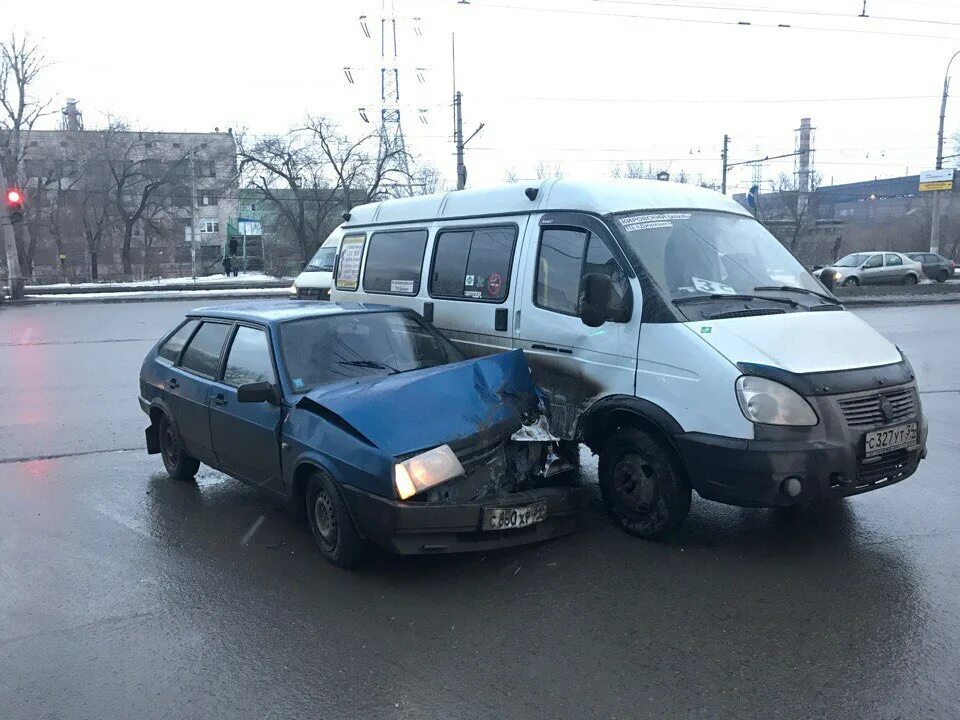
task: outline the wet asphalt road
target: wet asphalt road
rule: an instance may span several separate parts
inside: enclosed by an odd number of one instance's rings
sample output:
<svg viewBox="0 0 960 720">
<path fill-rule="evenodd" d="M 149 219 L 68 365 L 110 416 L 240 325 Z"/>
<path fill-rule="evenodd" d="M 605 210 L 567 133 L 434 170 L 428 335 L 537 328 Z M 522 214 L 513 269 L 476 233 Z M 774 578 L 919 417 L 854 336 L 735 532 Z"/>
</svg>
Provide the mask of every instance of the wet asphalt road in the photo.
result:
<svg viewBox="0 0 960 720">
<path fill-rule="evenodd" d="M 930 457 L 911 480 L 822 510 L 791 513 L 733 508 L 695 499 L 689 520 L 675 539 L 656 545 L 628 537 L 611 526 L 597 506 L 582 532 L 547 544 L 487 555 L 401 559 L 378 557 L 361 572 L 348 573 L 326 565 L 314 549 L 308 530 L 261 494 L 204 468 L 194 486 L 167 480 L 160 461 L 143 450 L 144 419 L 136 402 L 138 368 L 145 350 L 192 302 L 0 307 L 0 718 L 496 718 L 770 718 L 774 717 L 957 718 L 960 705 L 960 391 L 960 307 L 953 305 L 863 310 L 860 314 L 908 352 L 918 374 L 930 423 Z"/>
</svg>

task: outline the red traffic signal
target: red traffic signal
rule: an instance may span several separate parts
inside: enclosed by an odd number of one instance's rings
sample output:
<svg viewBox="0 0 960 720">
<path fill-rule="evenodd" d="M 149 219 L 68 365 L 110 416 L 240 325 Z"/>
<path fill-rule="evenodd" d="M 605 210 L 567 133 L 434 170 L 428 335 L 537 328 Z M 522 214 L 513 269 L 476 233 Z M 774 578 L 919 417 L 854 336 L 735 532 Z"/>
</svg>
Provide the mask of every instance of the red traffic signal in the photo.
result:
<svg viewBox="0 0 960 720">
<path fill-rule="evenodd" d="M 14 187 L 6 190 L 5 196 L 8 214 L 11 224 L 20 223 L 23 219 L 23 194 L 19 189 Z"/>
</svg>

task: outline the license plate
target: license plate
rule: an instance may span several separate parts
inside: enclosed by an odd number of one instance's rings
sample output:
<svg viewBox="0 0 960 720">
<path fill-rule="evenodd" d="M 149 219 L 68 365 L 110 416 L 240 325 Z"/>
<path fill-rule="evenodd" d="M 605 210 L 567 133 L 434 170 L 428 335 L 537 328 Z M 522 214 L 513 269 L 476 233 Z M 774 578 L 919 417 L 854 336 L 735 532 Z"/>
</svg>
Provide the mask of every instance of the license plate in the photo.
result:
<svg viewBox="0 0 960 720">
<path fill-rule="evenodd" d="M 911 447 L 917 444 L 918 432 L 917 422 L 913 422 L 870 432 L 865 435 L 865 457 L 872 457 L 896 450 Z"/>
<path fill-rule="evenodd" d="M 482 530 L 489 531 L 522 528 L 542 522 L 546 518 L 547 502 L 540 502 L 531 505 L 503 508 L 483 508 L 483 515 Z"/>
</svg>

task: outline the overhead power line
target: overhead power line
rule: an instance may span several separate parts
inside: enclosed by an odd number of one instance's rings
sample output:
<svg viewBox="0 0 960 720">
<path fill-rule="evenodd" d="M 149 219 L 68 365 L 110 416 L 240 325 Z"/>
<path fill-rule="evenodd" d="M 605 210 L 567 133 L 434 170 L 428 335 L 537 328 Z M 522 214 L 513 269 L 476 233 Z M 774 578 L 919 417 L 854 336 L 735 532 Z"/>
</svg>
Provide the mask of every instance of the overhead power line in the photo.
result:
<svg viewBox="0 0 960 720">
<path fill-rule="evenodd" d="M 621 5 L 662 7 L 705 10 L 766 13 L 785 15 L 794 15 L 813 16 L 846 19 L 857 17 L 867 17 L 872 20 L 930 24 L 947 26 L 960 27 L 960 22 L 915 18 L 879 16 L 874 14 L 867 16 L 858 16 L 847 13 L 841 13 L 799 9 L 780 9 L 751 6 L 665 2 L 653 0 L 592 0 L 595 2 Z"/>
<path fill-rule="evenodd" d="M 931 99 L 939 99 L 941 95 L 929 95 L 818 98 L 800 98 L 796 99 L 784 98 L 710 98 L 706 99 L 694 98 L 641 98 L 607 97 L 549 96 L 497 96 L 496 102 L 511 101 L 611 103 L 664 104 L 769 104 L 849 102 L 896 101 Z"/>
<path fill-rule="evenodd" d="M 475 2 L 470 5 L 471 8 L 490 9 L 498 9 L 527 12 L 563 14 L 576 16 L 599 17 L 713 25 L 717 26 L 738 27 L 828 32 L 851 34 L 949 40 L 955 41 L 960 40 L 960 35 L 939 35 L 858 28 L 853 27 L 847 28 L 814 26 L 778 23 L 762 23 L 733 20 L 668 16 L 632 13 L 617 13 L 567 8 L 535 7 L 500 3 L 483 3 Z M 437 2 L 442 0 L 432 0 Z"/>
</svg>

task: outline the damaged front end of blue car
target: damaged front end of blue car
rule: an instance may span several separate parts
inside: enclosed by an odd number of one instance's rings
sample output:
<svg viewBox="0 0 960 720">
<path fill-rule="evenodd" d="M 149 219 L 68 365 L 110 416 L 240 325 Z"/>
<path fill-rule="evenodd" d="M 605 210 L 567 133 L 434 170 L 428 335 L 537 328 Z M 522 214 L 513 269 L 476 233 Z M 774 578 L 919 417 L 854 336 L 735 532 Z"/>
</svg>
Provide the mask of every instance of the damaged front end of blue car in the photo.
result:
<svg viewBox="0 0 960 720">
<path fill-rule="evenodd" d="M 560 458 L 557 439 L 549 433 L 545 405 L 533 383 L 522 352 L 518 350 L 482 358 L 318 388 L 301 397 L 283 424 L 284 441 L 297 449 L 298 462 L 318 464 L 337 481 L 359 534 L 400 554 L 475 551 L 534 542 L 573 531 L 589 501 L 589 489 L 581 486 L 575 467 Z"/>
</svg>

